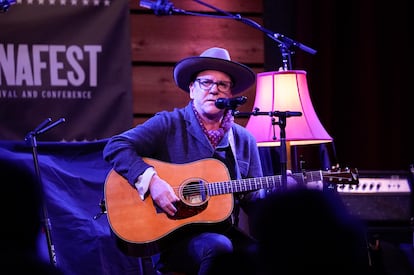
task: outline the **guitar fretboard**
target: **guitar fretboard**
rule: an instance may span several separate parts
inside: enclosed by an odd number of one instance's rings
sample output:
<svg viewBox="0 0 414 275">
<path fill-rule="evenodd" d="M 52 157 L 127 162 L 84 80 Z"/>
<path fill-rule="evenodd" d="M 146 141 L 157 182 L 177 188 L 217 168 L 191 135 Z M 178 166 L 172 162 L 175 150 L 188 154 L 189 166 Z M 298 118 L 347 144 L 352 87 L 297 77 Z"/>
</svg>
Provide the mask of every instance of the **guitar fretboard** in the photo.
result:
<svg viewBox="0 0 414 275">
<path fill-rule="evenodd" d="M 234 180 L 223 182 L 216 182 L 207 184 L 207 191 L 210 196 L 232 193 L 242 192 L 263 189 L 282 189 L 282 178 L 281 174 L 276 176 L 269 176 L 254 178 L 250 178 Z M 298 184 L 306 186 L 308 183 L 321 181 L 323 177 L 322 171 L 311 171 L 313 172 L 299 173 L 295 173 L 291 175 L 295 180 Z"/>
</svg>

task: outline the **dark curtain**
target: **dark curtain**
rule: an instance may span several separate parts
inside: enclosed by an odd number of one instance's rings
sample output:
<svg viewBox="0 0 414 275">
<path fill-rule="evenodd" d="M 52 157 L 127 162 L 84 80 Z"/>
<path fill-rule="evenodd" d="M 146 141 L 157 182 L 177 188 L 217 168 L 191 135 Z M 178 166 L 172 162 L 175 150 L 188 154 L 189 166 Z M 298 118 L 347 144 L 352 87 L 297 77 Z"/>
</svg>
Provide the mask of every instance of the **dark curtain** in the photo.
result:
<svg viewBox="0 0 414 275">
<path fill-rule="evenodd" d="M 357 1 L 336 1 L 320 0 L 300 1 L 264 0 L 265 27 L 273 32 L 282 34 L 316 50 L 317 54 L 313 55 L 294 47 L 291 62 L 292 69 L 307 70 L 308 83 L 313 105 L 324 127 L 333 138 L 336 155 L 334 161 L 349 167 L 356 167 L 362 170 L 407 170 L 414 162 L 412 120 L 411 108 L 413 104 L 411 87 L 413 54 L 408 42 L 412 32 L 412 18 L 407 0 L 400 0 L 385 2 L 371 0 Z M 281 65 L 281 55 L 278 42 L 265 37 L 266 71 L 277 70 Z"/>
<path fill-rule="evenodd" d="M 101 140 L 94 142 L 38 142 L 36 146 L 42 186 L 46 200 L 45 207 L 47 214 L 44 218 L 49 221 L 50 227 L 49 231 L 44 230 L 39 237 L 39 252 L 46 261 L 53 262 L 48 255 L 50 247 L 47 241 L 46 232 L 51 232 L 51 241 L 56 257 L 56 265 L 65 275 L 118 274 L 141 274 L 141 265 L 137 258 L 124 255 L 117 247 L 115 238 L 111 232 L 106 215 L 102 213 L 100 203 L 104 197 L 104 182 L 111 167 L 102 159 L 102 150 L 107 140 Z M 0 159 L 19 161 L 21 165 L 34 169 L 34 160 L 31 146 L 23 142 L 12 142 L 0 141 Z M 7 211 L 16 211 L 16 215 L 21 215 L 22 220 L 26 218 L 24 209 L 10 209 Z M 5 184 L 15 184 L 11 178 Z M 5 199 L 19 199 L 7 197 L 4 193 Z"/>
</svg>

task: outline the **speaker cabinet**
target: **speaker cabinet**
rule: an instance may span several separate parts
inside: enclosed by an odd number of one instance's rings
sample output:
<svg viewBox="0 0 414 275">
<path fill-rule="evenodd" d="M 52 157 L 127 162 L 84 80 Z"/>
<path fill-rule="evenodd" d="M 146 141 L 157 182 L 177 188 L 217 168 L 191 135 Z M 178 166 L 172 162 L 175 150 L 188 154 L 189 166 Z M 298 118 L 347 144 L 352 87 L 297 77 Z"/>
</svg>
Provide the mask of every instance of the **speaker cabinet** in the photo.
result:
<svg viewBox="0 0 414 275">
<path fill-rule="evenodd" d="M 373 235 L 380 235 L 382 238 L 391 239 L 399 238 L 401 242 L 412 242 L 413 222 L 413 197 L 411 189 L 411 179 L 408 173 L 400 172 L 363 172 L 359 171 L 359 183 L 355 186 L 350 185 L 344 186 L 338 186 L 337 190 L 343 202 L 351 214 L 360 219 L 368 226 L 369 232 Z"/>
<path fill-rule="evenodd" d="M 356 185 L 338 186 L 337 190 L 344 203 L 352 214 L 365 221 L 384 221 L 388 222 L 397 221 L 409 221 L 412 217 L 412 196 L 410 182 L 408 175 L 395 172 L 388 174 L 378 172 L 374 175 L 366 172 L 359 172 L 359 183 Z"/>
</svg>

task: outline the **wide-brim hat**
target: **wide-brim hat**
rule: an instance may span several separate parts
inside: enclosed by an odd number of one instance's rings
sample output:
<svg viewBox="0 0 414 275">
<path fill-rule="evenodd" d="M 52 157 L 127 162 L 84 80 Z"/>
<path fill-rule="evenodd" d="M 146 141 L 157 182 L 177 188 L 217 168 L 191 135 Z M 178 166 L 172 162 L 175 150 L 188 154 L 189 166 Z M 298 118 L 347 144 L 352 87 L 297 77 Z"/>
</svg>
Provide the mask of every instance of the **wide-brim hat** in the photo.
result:
<svg viewBox="0 0 414 275">
<path fill-rule="evenodd" d="M 175 66 L 173 71 L 174 79 L 178 87 L 187 92 L 189 92 L 189 83 L 194 80 L 195 75 L 204 70 L 215 70 L 223 72 L 230 76 L 234 85 L 232 88 L 232 94 L 237 94 L 243 92 L 255 83 L 256 77 L 255 73 L 250 68 L 245 65 L 231 60 L 229 52 L 226 49 L 215 47 L 206 50 L 199 56 L 188 57 L 178 62 Z"/>
</svg>

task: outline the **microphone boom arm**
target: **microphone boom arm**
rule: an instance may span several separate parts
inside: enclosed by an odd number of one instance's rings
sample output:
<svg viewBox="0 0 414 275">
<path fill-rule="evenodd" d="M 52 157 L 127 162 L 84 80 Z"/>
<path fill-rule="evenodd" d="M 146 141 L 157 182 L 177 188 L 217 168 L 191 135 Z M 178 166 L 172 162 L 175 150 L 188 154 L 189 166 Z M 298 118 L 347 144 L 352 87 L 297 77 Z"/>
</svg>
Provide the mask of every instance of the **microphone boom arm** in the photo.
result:
<svg viewBox="0 0 414 275">
<path fill-rule="evenodd" d="M 282 34 L 273 32 L 263 27 L 256 22 L 248 18 L 244 18 L 239 14 L 233 14 L 225 11 L 199 0 L 193 0 L 193 1 L 225 15 L 217 15 L 206 13 L 191 12 L 175 8 L 172 3 L 167 0 L 158 0 L 155 2 L 148 0 L 140 0 L 140 6 L 148 9 L 152 9 L 157 16 L 164 15 L 180 14 L 197 16 L 201 16 L 224 19 L 233 19 L 241 22 L 262 32 L 271 39 L 279 43 L 279 47 L 282 53 L 283 70 L 291 70 L 291 56 L 294 52 L 291 48 L 296 47 L 310 54 L 316 54 L 316 50 L 290 38 Z"/>
<path fill-rule="evenodd" d="M 216 15 L 205 13 L 188 12 L 182 9 L 177 9 L 167 0 L 159 0 L 155 3 L 148 0 L 140 0 L 140 6 L 147 8 L 154 9 L 156 15 L 163 15 L 180 14 L 196 16 L 201 16 L 217 18 L 224 19 L 233 19 L 241 22 L 245 24 L 261 31 L 268 37 L 278 43 L 282 54 L 282 61 L 284 70 L 291 70 L 291 55 L 295 52 L 291 49 L 294 47 L 298 48 L 301 50 L 314 55 L 317 51 L 314 49 L 290 38 L 282 34 L 275 33 L 265 28 L 256 22 L 250 19 L 244 18 L 239 14 L 233 14 L 220 9 L 202 1 L 198 0 L 192 0 L 194 1 L 224 15 Z"/>
<path fill-rule="evenodd" d="M 222 13 L 227 15 L 220 18 L 234 19 L 243 23 L 247 25 L 255 28 L 263 32 L 267 36 L 271 39 L 279 43 L 280 48 L 282 53 L 283 66 L 284 70 L 288 70 L 292 69 L 290 60 L 291 55 L 293 52 L 291 49 L 293 46 L 313 55 L 316 54 L 317 51 L 311 48 L 284 35 L 277 33 L 275 33 L 263 27 L 256 22 L 250 19 L 244 18 L 239 14 L 234 15 L 228 12 L 224 11 L 209 4 L 203 2 L 199 0 L 192 0 L 198 3 Z"/>
</svg>

